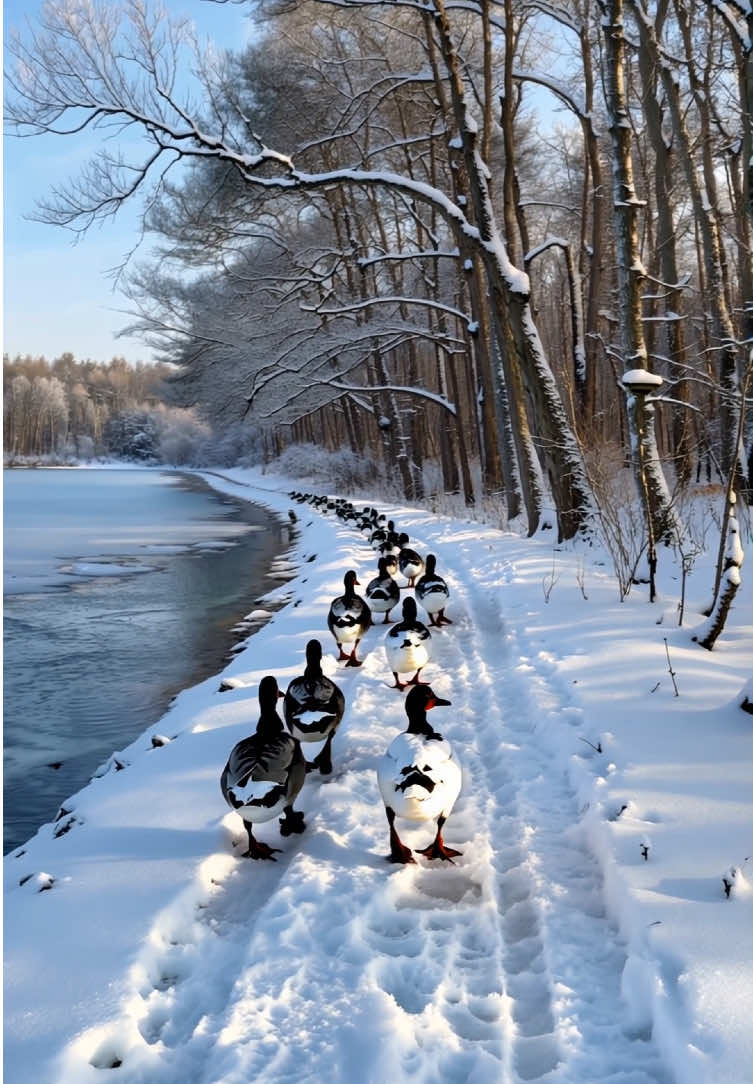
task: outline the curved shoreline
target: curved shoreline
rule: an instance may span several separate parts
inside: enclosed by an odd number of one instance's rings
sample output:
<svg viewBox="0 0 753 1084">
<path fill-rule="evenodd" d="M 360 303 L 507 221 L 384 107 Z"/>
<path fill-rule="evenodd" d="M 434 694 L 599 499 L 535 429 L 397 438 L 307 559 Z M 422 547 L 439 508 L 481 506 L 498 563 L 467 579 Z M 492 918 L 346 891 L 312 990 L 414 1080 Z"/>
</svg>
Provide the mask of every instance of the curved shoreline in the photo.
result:
<svg viewBox="0 0 753 1084">
<path fill-rule="evenodd" d="M 56 734 L 54 725 L 49 728 L 49 754 L 41 751 L 45 736 L 27 741 L 17 729 L 28 709 L 33 719 L 36 693 L 25 693 L 21 684 L 14 695 L 8 682 L 7 696 L 15 695 L 17 749 L 9 739 L 12 723 L 6 704 L 4 855 L 27 842 L 70 798 L 93 779 L 102 764 L 159 722 L 181 692 L 224 670 L 241 643 L 265 625 L 267 619 L 245 620 L 259 599 L 280 585 L 280 576 L 274 574 L 274 562 L 289 545 L 279 516 L 259 503 L 223 492 L 195 472 L 159 470 L 174 477 L 180 487 L 205 494 L 207 499 L 236 506 L 229 523 L 263 522 L 265 533 L 256 536 L 244 589 L 238 591 L 234 600 L 193 611 L 186 606 L 181 637 L 198 650 L 177 664 L 172 680 L 168 671 L 163 685 L 153 671 L 144 678 L 141 671 L 133 671 L 134 726 L 122 725 L 129 709 L 122 709 L 116 723 L 110 721 L 116 712 L 102 700 L 103 740 L 97 741 L 90 719 L 78 745 L 68 722 Z M 82 698 L 78 680 L 68 693 L 60 691 L 64 702 Z M 84 576 L 76 583 L 85 591 L 98 589 L 93 580 Z M 86 703 L 87 714 L 93 718 L 100 710 L 95 700 Z M 144 679 L 149 684 L 148 696 L 140 690 Z M 62 596 L 59 588 L 50 590 L 50 598 Z M 218 539 L 223 533 L 221 522 L 215 532 Z M 19 664 L 19 683 L 26 680 Z M 83 686 L 92 681 L 84 671 Z M 131 622 L 139 620 L 135 610 Z M 50 605 L 60 607 L 64 604 L 59 601 Z M 127 609 L 122 620 L 129 621 Z"/>
</svg>

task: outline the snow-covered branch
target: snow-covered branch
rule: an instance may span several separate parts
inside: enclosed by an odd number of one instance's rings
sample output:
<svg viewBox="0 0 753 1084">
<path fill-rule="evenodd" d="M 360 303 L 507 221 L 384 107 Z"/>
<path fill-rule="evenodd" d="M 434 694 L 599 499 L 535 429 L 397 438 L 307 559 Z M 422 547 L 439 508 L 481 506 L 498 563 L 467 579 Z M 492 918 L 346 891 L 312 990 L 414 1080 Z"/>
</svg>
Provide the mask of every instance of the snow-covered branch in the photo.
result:
<svg viewBox="0 0 753 1084">
<path fill-rule="evenodd" d="M 321 316 L 341 316 L 362 311 L 376 305 L 390 304 L 397 305 L 406 305 L 424 307 L 439 311 L 456 318 L 465 323 L 469 331 L 473 334 L 477 332 L 477 325 L 471 316 L 453 307 L 431 299 L 412 296 L 381 296 L 367 299 L 347 305 L 341 305 L 336 308 L 326 308 L 321 305 L 302 305 L 303 310 L 315 312 Z"/>
</svg>

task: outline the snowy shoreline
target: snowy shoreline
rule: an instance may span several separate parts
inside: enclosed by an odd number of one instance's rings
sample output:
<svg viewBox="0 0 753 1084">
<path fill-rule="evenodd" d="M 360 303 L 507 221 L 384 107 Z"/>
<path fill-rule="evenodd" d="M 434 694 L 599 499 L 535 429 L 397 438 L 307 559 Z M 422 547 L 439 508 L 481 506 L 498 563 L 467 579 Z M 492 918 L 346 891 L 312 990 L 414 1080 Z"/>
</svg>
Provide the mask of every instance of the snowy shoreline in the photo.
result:
<svg viewBox="0 0 753 1084">
<path fill-rule="evenodd" d="M 403 725 L 402 697 L 386 689 L 381 629 L 374 627 L 364 643 L 366 662 L 358 674 L 337 668 L 324 618 L 348 566 L 371 575 L 377 558 L 353 528 L 294 504 L 300 530 L 285 570 L 296 575 L 275 594 L 292 597 L 217 676 L 182 692 L 164 717 L 118 756 L 123 764 L 74 795 L 67 814 L 5 860 L 6 976 L 6 1080 L 87 1082 L 117 1064 L 119 1080 L 158 1082 L 270 1079 L 296 1055 L 299 1080 L 400 1081 L 416 1073 L 426 1080 L 604 1082 L 631 1071 L 633 1080 L 707 1084 L 752 1080 L 753 1044 L 748 1019 L 753 996 L 753 893 L 743 872 L 727 900 L 721 875 L 753 853 L 750 720 L 734 706 L 749 666 L 751 592 L 745 581 L 725 634 L 712 654 L 690 643 L 691 630 L 674 628 L 669 567 L 661 605 L 650 608 L 638 588 L 621 605 L 602 556 L 402 507 L 386 507 L 451 583 L 454 628 L 437 635 L 437 661 L 425 674 L 454 704 L 446 728 L 466 772 L 461 800 L 447 827 L 448 840 L 465 852 L 455 868 L 386 866 L 386 825 L 374 778 L 374 760 Z M 218 776 L 231 745 L 255 726 L 257 681 L 268 671 L 284 683 L 302 670 L 303 645 L 318 635 L 348 702 L 330 780 L 308 779 L 301 797 L 309 827 L 300 839 L 283 841 L 280 862 L 263 866 L 234 857 L 239 822 L 219 795 Z M 197 473 L 222 492 L 259 502 L 286 520 L 292 482 L 249 470 Z M 694 602 L 708 593 L 709 566 L 699 563 L 689 586 Z M 665 636 L 678 677 L 678 698 L 666 674 Z M 547 602 L 541 584 L 556 566 L 557 579 Z M 152 735 L 173 739 L 154 748 Z"/>
</svg>

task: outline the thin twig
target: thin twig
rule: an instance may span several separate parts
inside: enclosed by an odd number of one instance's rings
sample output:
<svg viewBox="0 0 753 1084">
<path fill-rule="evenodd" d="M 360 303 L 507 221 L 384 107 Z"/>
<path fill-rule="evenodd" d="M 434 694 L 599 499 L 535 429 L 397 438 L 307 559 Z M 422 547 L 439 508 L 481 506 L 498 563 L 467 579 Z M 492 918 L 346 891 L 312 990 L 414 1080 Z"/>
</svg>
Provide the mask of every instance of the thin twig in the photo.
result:
<svg viewBox="0 0 753 1084">
<path fill-rule="evenodd" d="M 679 692 L 675 678 L 675 672 L 672 667 L 669 651 L 667 639 L 665 636 L 664 640 L 668 666 L 668 670 L 673 682 L 674 692 L 675 696 L 679 696 Z"/>
</svg>

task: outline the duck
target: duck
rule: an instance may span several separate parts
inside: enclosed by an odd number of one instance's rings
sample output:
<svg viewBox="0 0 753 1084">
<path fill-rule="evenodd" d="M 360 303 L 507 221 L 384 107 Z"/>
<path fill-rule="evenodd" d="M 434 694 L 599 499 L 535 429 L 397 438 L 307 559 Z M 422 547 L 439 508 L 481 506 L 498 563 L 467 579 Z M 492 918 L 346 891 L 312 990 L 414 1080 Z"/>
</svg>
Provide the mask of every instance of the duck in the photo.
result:
<svg viewBox="0 0 753 1084">
<path fill-rule="evenodd" d="M 253 837 L 253 825 L 271 820 L 283 813 L 279 823 L 282 836 L 303 832 L 305 828 L 304 814 L 292 808 L 306 778 L 306 765 L 299 741 L 286 732 L 277 711 L 277 700 L 283 695 L 274 676 L 268 675 L 261 679 L 258 692 L 260 714 L 255 734 L 240 741 L 233 748 L 221 776 L 220 785 L 225 800 L 243 819 L 248 838 L 248 847 L 242 857 L 274 860 L 274 854 L 282 852 Z"/>
<path fill-rule="evenodd" d="M 385 539 L 379 543 L 376 547 L 383 556 L 392 555 L 398 556 L 400 550 L 399 533 L 394 529 L 394 525 L 390 528 L 388 524 L 388 528 Z"/>
<path fill-rule="evenodd" d="M 416 578 L 421 576 L 424 571 L 424 561 L 417 552 L 407 546 L 409 539 L 407 534 L 401 533 L 398 538 L 398 542 L 400 549 L 398 555 L 398 565 L 400 573 L 409 580 L 407 587 L 413 588 L 415 583 Z"/>
<path fill-rule="evenodd" d="M 360 516 L 358 527 L 361 531 L 368 531 L 370 533 L 375 529 L 378 515 L 377 510 L 369 506 L 365 506 Z"/>
<path fill-rule="evenodd" d="M 292 736 L 301 742 L 324 742 L 324 746 L 312 762 L 306 762 L 307 772 L 318 768 L 321 775 L 329 775 L 332 771 L 331 745 L 344 713 L 345 699 L 341 689 L 330 679 L 323 674 L 321 666 L 322 646 L 319 640 L 313 639 L 306 644 L 306 667 L 303 674 L 289 683 L 284 699 L 285 722 Z"/>
<path fill-rule="evenodd" d="M 385 562 L 385 569 L 388 575 L 394 579 L 398 573 L 398 559 L 396 553 L 385 553 L 382 558 Z"/>
<path fill-rule="evenodd" d="M 442 836 L 442 829 L 453 808 L 461 789 L 462 771 L 450 745 L 428 722 L 427 712 L 435 707 L 450 706 L 451 702 L 436 695 L 429 685 L 422 685 L 410 690 L 404 705 L 408 718 L 408 729 L 392 741 L 377 767 L 378 784 L 383 799 L 390 832 L 390 862 L 405 864 L 415 862 L 411 849 L 400 841 L 394 822 L 397 817 L 413 822 L 436 821 L 436 834 L 432 844 L 416 852 L 428 858 L 450 862 L 463 853 L 445 846 Z"/>
<path fill-rule="evenodd" d="M 377 525 L 372 531 L 369 538 L 370 544 L 375 548 L 379 548 L 380 544 L 386 541 L 388 530 L 385 526 Z"/>
<path fill-rule="evenodd" d="M 372 610 L 377 613 L 384 613 L 384 623 L 389 623 L 389 614 L 393 607 L 400 601 L 400 591 L 398 586 L 387 570 L 387 563 L 385 558 L 380 558 L 378 562 L 378 576 L 368 582 L 365 591 L 365 596 Z"/>
<path fill-rule="evenodd" d="M 449 591 L 446 581 L 436 573 L 436 557 L 433 553 L 426 556 L 424 575 L 419 578 L 415 586 L 415 597 L 430 616 L 430 626 L 435 627 L 454 623 L 443 613 L 449 597 Z"/>
<path fill-rule="evenodd" d="M 417 606 L 414 598 L 408 597 L 403 600 L 402 611 L 402 621 L 391 628 L 385 638 L 385 647 L 389 664 L 395 678 L 395 684 L 390 687 L 402 690 L 408 685 L 420 685 L 419 673 L 431 656 L 431 634 L 426 626 L 417 619 Z M 406 683 L 400 683 L 399 673 L 408 673 L 415 671 L 414 677 Z"/>
<path fill-rule="evenodd" d="M 372 626 L 371 611 L 367 603 L 355 592 L 354 587 L 360 585 L 355 570 L 349 570 L 344 577 L 345 594 L 334 599 L 331 604 L 327 619 L 328 626 L 339 646 L 339 661 L 346 660 L 346 666 L 359 666 L 363 663 L 356 656 L 357 648 L 366 631 Z M 343 650 L 342 643 L 354 643 L 351 655 L 346 654 Z"/>
</svg>

